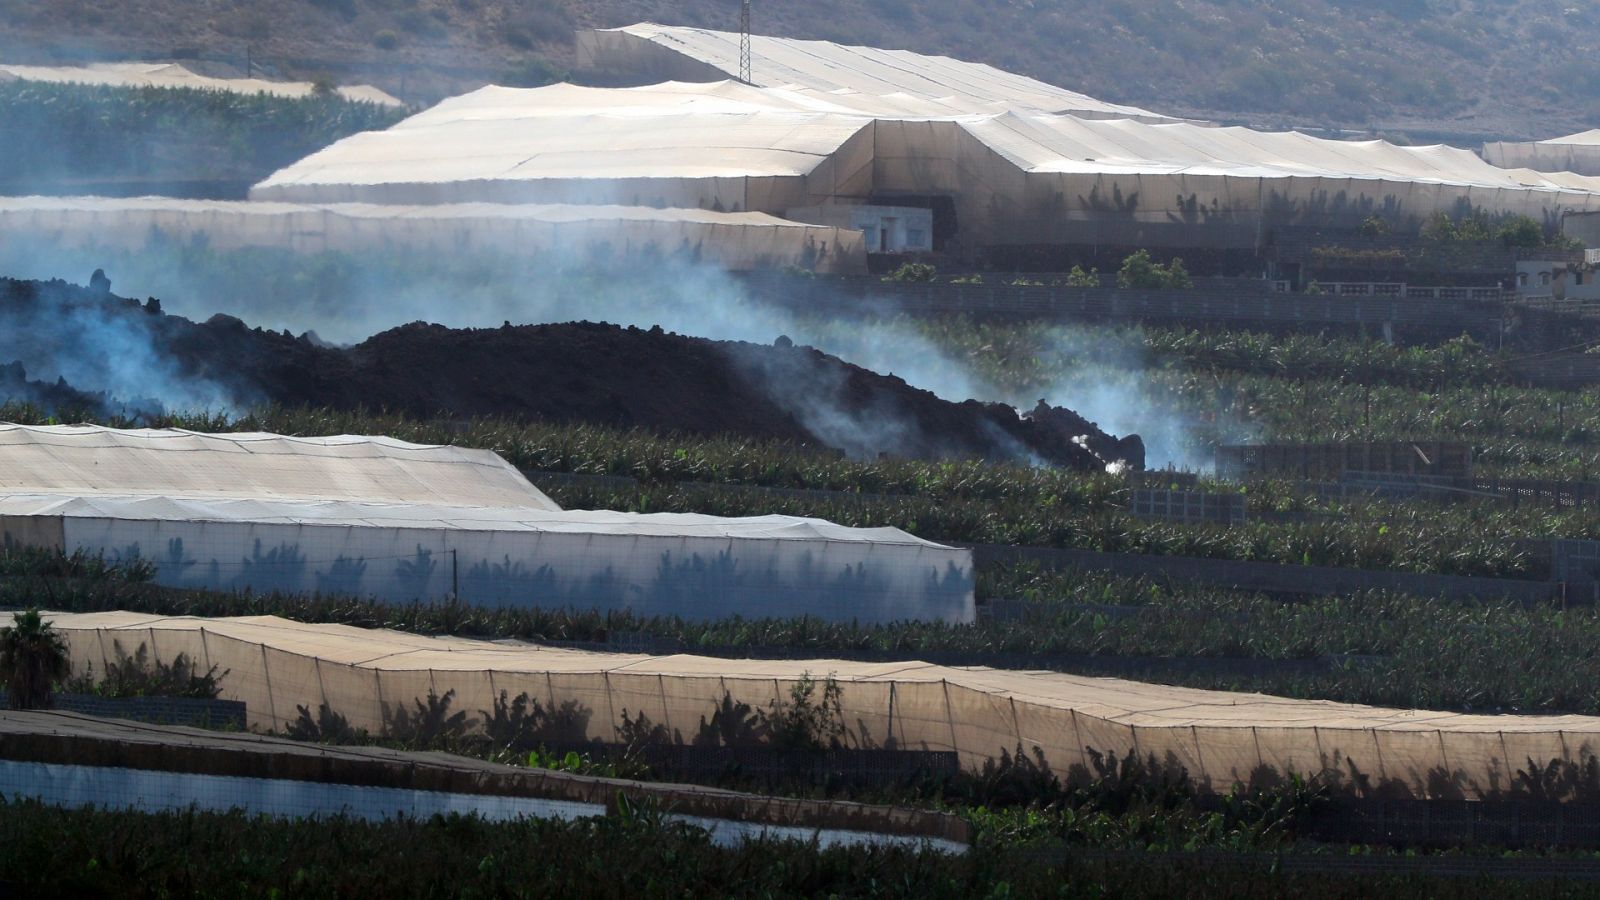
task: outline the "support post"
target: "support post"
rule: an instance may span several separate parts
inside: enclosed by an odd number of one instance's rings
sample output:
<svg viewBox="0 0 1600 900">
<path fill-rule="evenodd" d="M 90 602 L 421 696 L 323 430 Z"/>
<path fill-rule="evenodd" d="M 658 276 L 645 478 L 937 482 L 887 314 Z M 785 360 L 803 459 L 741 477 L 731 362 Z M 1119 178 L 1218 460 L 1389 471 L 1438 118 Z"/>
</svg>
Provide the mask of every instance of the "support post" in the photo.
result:
<svg viewBox="0 0 1600 900">
<path fill-rule="evenodd" d="M 742 0 L 741 7 L 740 30 L 741 39 L 740 48 L 740 81 L 747 85 L 752 84 L 751 22 L 751 0 Z"/>
</svg>

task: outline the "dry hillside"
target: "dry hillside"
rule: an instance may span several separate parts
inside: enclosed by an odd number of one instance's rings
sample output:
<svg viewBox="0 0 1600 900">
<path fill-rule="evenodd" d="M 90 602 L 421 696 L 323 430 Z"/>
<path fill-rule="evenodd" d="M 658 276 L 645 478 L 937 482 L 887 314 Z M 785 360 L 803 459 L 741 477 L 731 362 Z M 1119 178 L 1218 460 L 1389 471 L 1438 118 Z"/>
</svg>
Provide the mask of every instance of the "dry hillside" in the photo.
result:
<svg viewBox="0 0 1600 900">
<path fill-rule="evenodd" d="M 1072 0 L 815 0 L 781 3 L 756 1 L 756 26 L 765 33 L 902 47 L 984 61 L 1115 101 L 1264 126 L 1376 128 L 1413 137 L 1546 136 L 1590 126 L 1600 119 L 1600 69 L 1591 63 L 1600 28 L 1591 6 L 1564 0 Z M 734 0 L 143 0 L 0 0 L 0 59 L 18 62 L 72 57 L 162 57 L 192 50 L 215 65 L 243 65 L 246 52 L 278 75 L 360 77 L 421 102 L 488 80 L 532 82 L 571 63 L 571 30 L 645 20 L 730 28 L 738 19 Z"/>
</svg>

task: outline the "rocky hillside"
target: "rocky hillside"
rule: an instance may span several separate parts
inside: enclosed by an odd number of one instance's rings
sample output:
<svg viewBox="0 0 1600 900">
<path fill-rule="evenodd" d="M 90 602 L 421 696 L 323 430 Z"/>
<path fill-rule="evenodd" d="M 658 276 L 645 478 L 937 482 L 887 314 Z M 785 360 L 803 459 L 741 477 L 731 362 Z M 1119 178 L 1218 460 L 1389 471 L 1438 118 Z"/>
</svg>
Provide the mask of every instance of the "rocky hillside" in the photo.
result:
<svg viewBox="0 0 1600 900">
<path fill-rule="evenodd" d="M 1551 0 L 1074 0 L 810 0 L 806 4 L 756 1 L 756 29 L 765 33 L 905 48 L 984 61 L 1111 100 L 1256 126 L 1374 129 L 1413 139 L 1551 136 L 1600 123 L 1600 70 L 1590 59 L 1600 39 L 1600 19 L 1591 5 Z M 199 56 L 208 65 L 243 67 L 246 55 L 275 74 L 366 79 L 419 102 L 487 81 L 536 83 L 572 63 L 571 30 L 646 20 L 732 29 L 738 17 L 735 0 L 144 0 L 0 0 L 0 59 L 17 62 L 51 58 Z"/>
</svg>

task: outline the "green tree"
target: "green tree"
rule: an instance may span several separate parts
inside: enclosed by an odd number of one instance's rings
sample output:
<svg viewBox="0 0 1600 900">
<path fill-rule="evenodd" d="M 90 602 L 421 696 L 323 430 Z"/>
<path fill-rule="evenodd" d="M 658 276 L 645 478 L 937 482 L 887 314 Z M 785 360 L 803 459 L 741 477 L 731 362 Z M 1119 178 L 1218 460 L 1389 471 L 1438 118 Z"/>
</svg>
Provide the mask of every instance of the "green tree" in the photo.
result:
<svg viewBox="0 0 1600 900">
<path fill-rule="evenodd" d="M 1074 265 L 1072 269 L 1068 274 L 1066 280 L 1067 286 L 1081 288 L 1098 288 L 1100 284 L 1098 269 L 1091 269 L 1086 273 L 1080 265 Z"/>
<path fill-rule="evenodd" d="M 1514 215 L 1505 220 L 1498 229 L 1496 235 L 1507 247 L 1541 247 L 1547 242 L 1543 226 L 1532 218 L 1522 215 Z"/>
<path fill-rule="evenodd" d="M 933 282 L 937 276 L 937 268 L 931 264 L 916 262 L 905 262 L 890 275 L 884 276 L 881 280 L 885 282 L 918 283 L 926 283 Z"/>
<path fill-rule="evenodd" d="M 1193 287 L 1193 283 L 1180 258 L 1174 258 L 1167 266 L 1153 262 L 1148 251 L 1141 249 L 1126 257 L 1117 277 L 1119 287 L 1126 289 L 1185 289 Z"/>
<path fill-rule="evenodd" d="M 1174 257 L 1169 263 L 1166 269 L 1166 287 L 1173 289 L 1192 289 L 1194 285 L 1192 279 L 1186 269 L 1181 258 Z"/>
<path fill-rule="evenodd" d="M 1487 215 L 1480 211 L 1476 211 L 1454 220 L 1445 212 L 1435 212 L 1424 222 L 1420 234 L 1425 239 L 1440 241 L 1471 242 L 1489 240 L 1496 236 L 1490 225 Z"/>
<path fill-rule="evenodd" d="M 14 614 L 14 625 L 0 631 L 0 670 L 6 678 L 10 708 L 23 710 L 49 708 L 51 691 L 54 683 L 66 677 L 70 671 L 68 650 L 62 636 L 44 621 L 36 608 Z"/>
<path fill-rule="evenodd" d="M 1425 220 L 1420 229 L 1420 236 L 1425 239 L 1439 241 L 1451 241 L 1457 239 L 1457 229 L 1455 223 L 1448 214 L 1441 211 L 1435 211 Z"/>
</svg>

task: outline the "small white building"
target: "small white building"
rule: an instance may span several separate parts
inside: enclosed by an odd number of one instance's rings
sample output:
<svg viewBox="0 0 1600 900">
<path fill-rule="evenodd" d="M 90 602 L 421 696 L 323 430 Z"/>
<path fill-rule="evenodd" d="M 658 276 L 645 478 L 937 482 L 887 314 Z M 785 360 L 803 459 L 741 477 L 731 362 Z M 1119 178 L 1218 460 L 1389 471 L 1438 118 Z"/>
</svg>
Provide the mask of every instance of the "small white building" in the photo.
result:
<svg viewBox="0 0 1600 900">
<path fill-rule="evenodd" d="M 1555 270 L 1562 264 L 1548 260 L 1521 260 L 1516 263 L 1516 293 L 1520 296 L 1533 296 L 1550 295 L 1553 291 Z"/>
<path fill-rule="evenodd" d="M 867 254 L 926 253 L 933 251 L 933 214 L 931 209 L 910 207 L 896 207 L 869 205 L 828 205 L 789 209 L 784 216 L 789 220 L 809 224 L 862 231 Z"/>
<path fill-rule="evenodd" d="M 1600 300 L 1600 272 L 1597 266 L 1600 260 L 1591 258 L 1580 264 L 1551 260 L 1523 260 L 1517 262 L 1516 292 L 1519 297 L 1553 297 L 1557 299 L 1584 300 Z M 1595 251 L 1588 251 L 1592 257 Z"/>
</svg>

